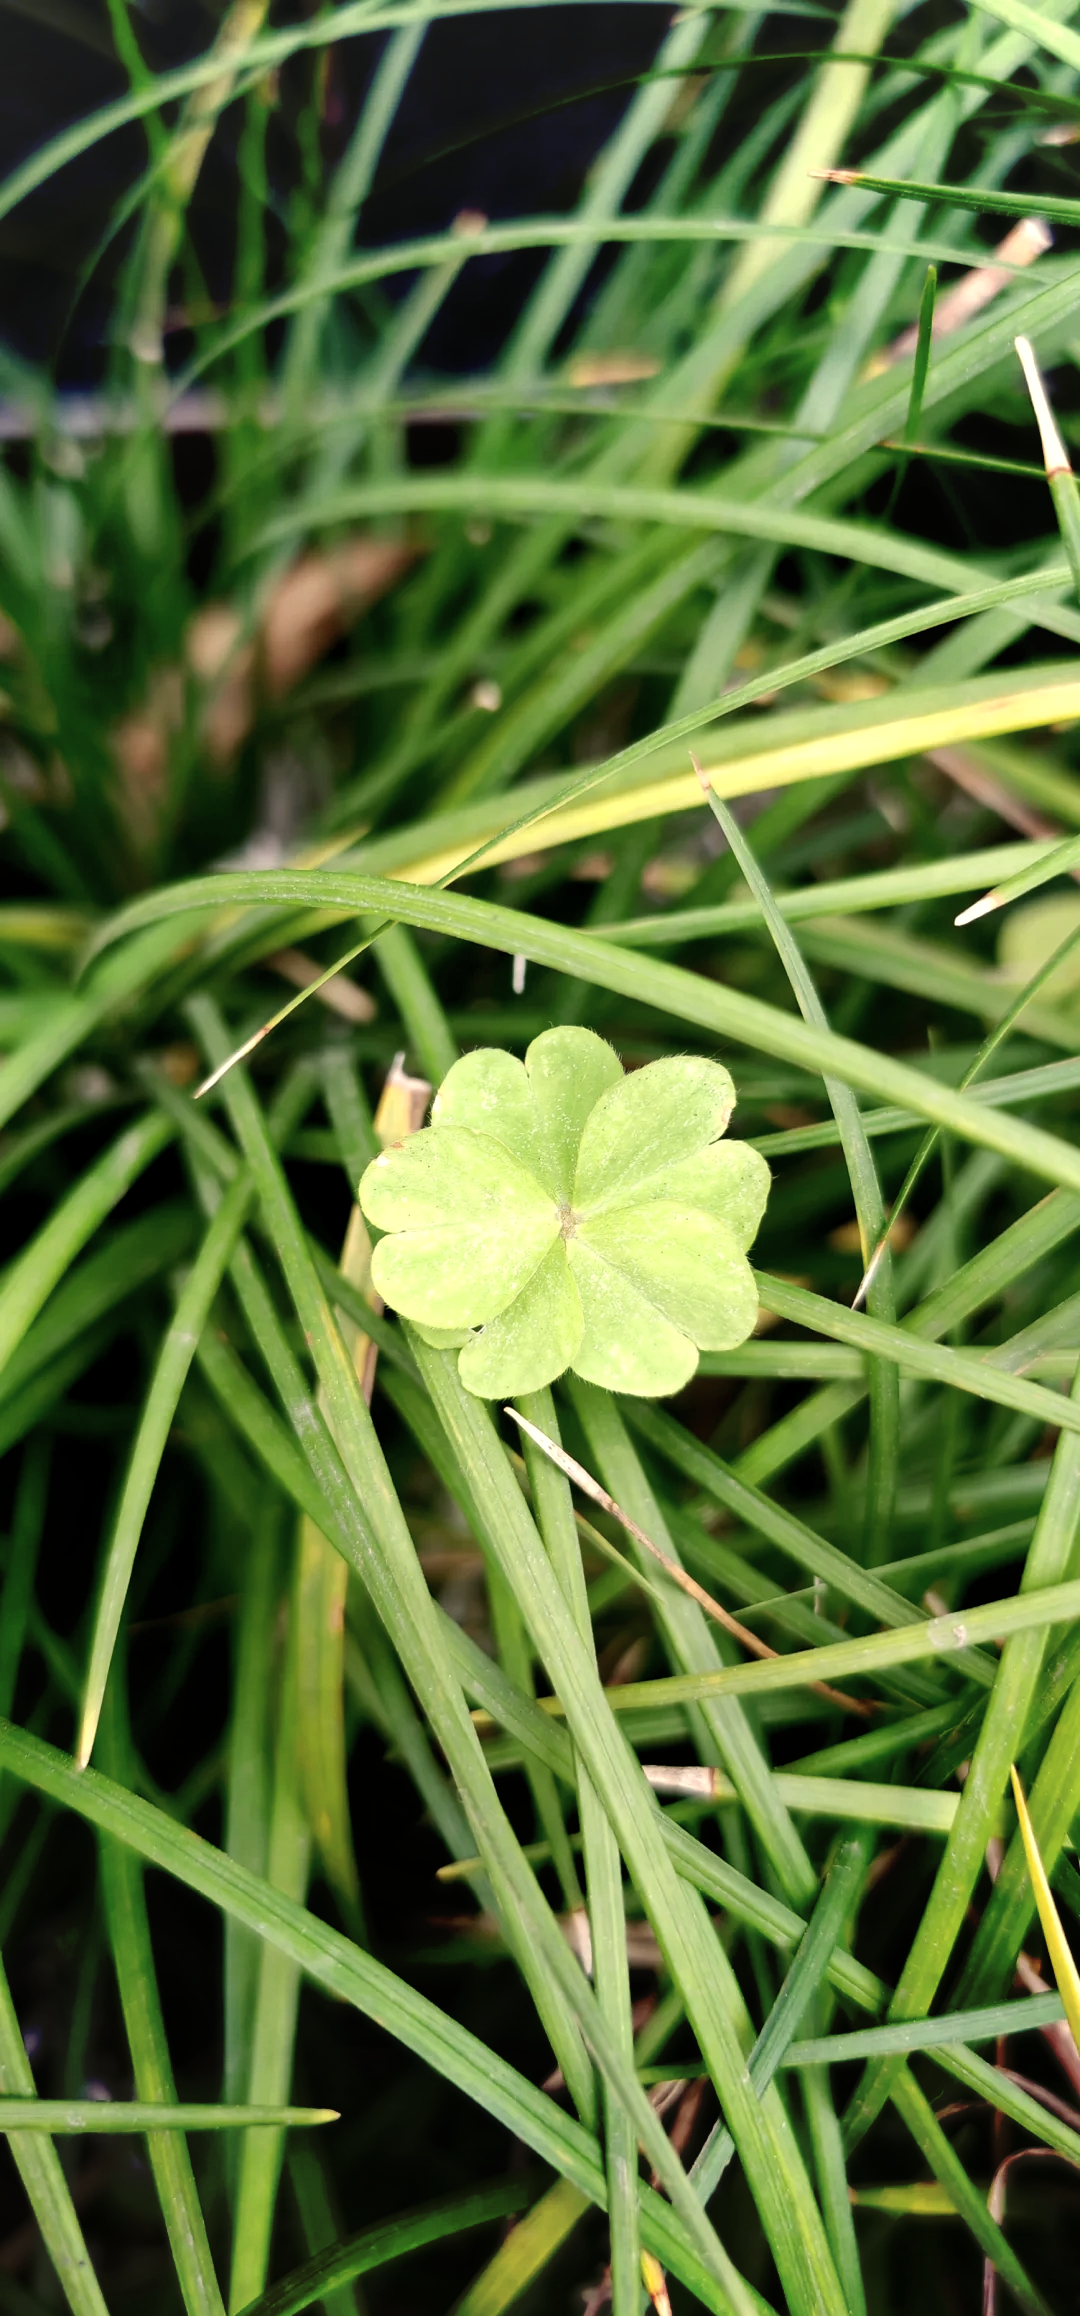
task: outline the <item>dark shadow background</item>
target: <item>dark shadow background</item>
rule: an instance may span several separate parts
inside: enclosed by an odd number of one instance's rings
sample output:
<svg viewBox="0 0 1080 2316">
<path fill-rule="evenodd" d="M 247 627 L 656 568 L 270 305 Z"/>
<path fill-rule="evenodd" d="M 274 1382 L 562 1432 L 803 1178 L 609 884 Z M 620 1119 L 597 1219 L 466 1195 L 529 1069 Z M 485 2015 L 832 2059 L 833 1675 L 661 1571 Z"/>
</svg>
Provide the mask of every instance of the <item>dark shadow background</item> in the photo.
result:
<svg viewBox="0 0 1080 2316">
<path fill-rule="evenodd" d="M 650 68 L 671 10 L 650 4 L 594 5 L 567 5 L 453 19 L 429 29 L 392 129 L 362 224 L 369 245 L 445 230 L 462 207 L 481 210 L 495 222 L 518 214 L 569 210 L 577 201 L 586 172 L 629 101 L 634 77 Z M 81 297 L 79 280 L 108 232 L 110 218 L 147 165 L 146 135 L 134 125 L 115 133 L 61 171 L 0 223 L 0 341 L 23 361 L 55 363 L 61 384 L 85 387 L 101 375 L 124 234 L 104 250 Z M 63 128 L 126 92 L 126 79 L 114 56 L 106 0 L 0 0 L 0 173 L 5 175 Z M 343 151 L 381 49 L 376 40 L 353 39 L 291 62 L 282 73 L 268 156 L 277 212 L 268 232 L 270 272 L 284 278 L 287 218 L 297 173 L 294 127 L 320 71 L 321 153 L 331 169 Z M 543 261 L 532 255 L 481 259 L 470 265 L 425 351 L 434 368 L 456 370 L 491 361 Z M 191 214 L 199 255 L 215 299 L 228 299 L 236 202 L 236 146 L 243 112 L 238 105 L 226 113 L 200 178 Z M 134 0 L 133 19 L 147 64 L 162 71 L 203 53 L 219 13 L 193 0 Z M 271 22 L 295 21 L 295 7 L 273 9 Z"/>
</svg>

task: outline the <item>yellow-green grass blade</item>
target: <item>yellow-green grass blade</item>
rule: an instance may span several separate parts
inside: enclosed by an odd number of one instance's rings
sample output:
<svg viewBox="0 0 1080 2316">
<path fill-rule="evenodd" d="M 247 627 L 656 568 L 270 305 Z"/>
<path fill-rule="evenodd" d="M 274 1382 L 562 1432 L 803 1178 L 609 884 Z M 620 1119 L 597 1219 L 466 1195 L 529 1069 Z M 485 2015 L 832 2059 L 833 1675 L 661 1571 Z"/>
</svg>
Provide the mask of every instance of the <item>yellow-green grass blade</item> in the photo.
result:
<svg viewBox="0 0 1080 2316">
<path fill-rule="evenodd" d="M 1070 1622 L 1080 1611 L 1080 1580 L 1070 1580 L 936 1617 L 900 1629 L 704 1673 L 672 1675 L 618 1686 L 610 1695 L 610 1709 L 619 1715 L 647 1707 L 690 1704 L 713 1696 L 749 1696 L 814 1684 L 818 1680 L 844 1682 L 865 1675 L 874 1677 L 897 1666 L 939 1661 L 966 1652 L 974 1643 L 1032 1634 L 1039 1655 L 1049 1628 Z M 539 1700 L 542 1709 L 561 1717 L 563 1706 L 558 1698 Z M 996 1822 L 1000 1794 L 988 1815 L 988 1837 Z"/>
<path fill-rule="evenodd" d="M 1080 860 L 1080 839 L 1073 837 L 1045 849 L 1040 846 L 1037 858 L 1033 847 L 1028 849 L 1028 862 L 955 917 L 955 924 L 962 926 L 1008 905 L 1057 876 L 1071 872 Z"/>
<path fill-rule="evenodd" d="M 1033 1893 L 1022 1832 L 1010 1844 L 957 1986 L 958 1999 L 971 2000 L 1002 1985 L 1010 1974 L 1032 1918 Z M 1029 1816 L 1046 1872 L 1053 1873 L 1080 1803 L 1080 1684 L 1074 1680 L 1040 1765 L 1031 1793 Z M 1039 1703 L 1054 1706 L 1053 1696 L 1042 1695 Z M 1052 1670 L 1055 1680 L 1063 1661 L 1060 1657 Z"/>
<path fill-rule="evenodd" d="M 1080 1976 L 1061 1922 L 1035 1836 L 1025 1797 L 1016 1768 L 1012 1765 L 1010 1773 L 1022 1841 L 1040 1922 L 1046 1942 L 1051 1965 L 1074 2041 L 1080 2048 Z"/>
<path fill-rule="evenodd" d="M 758 1272 L 757 1281 L 761 1306 L 792 1322 L 812 1328 L 832 1340 L 858 1348 L 868 1356 L 877 1355 L 895 1362 L 903 1372 L 1017 1409 L 1065 1431 L 1080 1433 L 1080 1405 L 1004 1371 L 989 1358 L 918 1338 L 910 1328 L 891 1325 Z"/>
<path fill-rule="evenodd" d="M 487 2264 L 473 2280 L 455 2306 L 455 2316 L 502 2316 L 542 2273 L 588 2208 L 587 2198 L 568 2181 L 558 2180 L 509 2234 Z"/>
<path fill-rule="evenodd" d="M 955 856 L 847 877 L 823 880 L 773 894 L 774 908 L 791 925 L 822 915 L 846 916 L 959 894 L 985 878 L 1003 884 L 1026 869 L 1040 867 L 1060 849 L 1052 839 L 1008 844 Z M 684 942 L 749 930 L 760 922 L 760 911 L 754 900 L 746 896 L 711 907 L 672 909 L 611 923 L 604 933 L 624 947 L 675 947 Z"/>
</svg>

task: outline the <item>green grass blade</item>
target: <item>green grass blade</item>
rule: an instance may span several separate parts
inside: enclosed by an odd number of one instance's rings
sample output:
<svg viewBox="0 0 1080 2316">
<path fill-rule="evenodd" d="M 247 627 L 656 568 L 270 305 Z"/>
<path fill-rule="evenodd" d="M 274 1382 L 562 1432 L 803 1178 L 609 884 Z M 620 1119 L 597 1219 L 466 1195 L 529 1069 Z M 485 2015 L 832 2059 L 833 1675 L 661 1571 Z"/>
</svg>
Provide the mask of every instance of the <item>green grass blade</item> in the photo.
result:
<svg viewBox="0 0 1080 2316">
<path fill-rule="evenodd" d="M 865 1843 L 850 1839 L 839 1848 L 778 1997 L 750 2054 L 747 2070 L 759 2098 L 782 2065 L 790 2043 L 822 1983 L 867 1864 Z M 691 2173 L 705 2201 L 709 2200 L 735 2152 L 730 2133 L 722 2122 L 715 2125 Z"/>
<path fill-rule="evenodd" d="M 802 1911 L 813 1898 L 817 1881 L 803 1842 L 795 1829 L 745 1712 L 739 1706 L 705 1709 L 693 1732 L 700 1760 L 723 1765 L 776 1873 L 783 1894 Z M 679 1564 L 678 1548 L 667 1528 L 612 1396 L 571 1378 L 568 1391 L 607 1487 L 635 1522 L 668 1558 Z M 718 1633 L 706 1620 L 702 1608 L 661 1578 L 657 1581 L 662 1605 L 658 1618 L 670 1662 L 683 1672 L 706 1671 L 725 1662 Z M 649 1557 L 634 1538 L 629 1545 L 636 1563 L 649 1569 Z"/>
<path fill-rule="evenodd" d="M 176 2118 L 180 2113 L 161 2011 L 140 1862 L 130 1850 L 105 1838 L 100 1845 L 102 1887 L 106 1919 L 133 2067 L 139 2112 L 147 2135 L 147 2147 L 187 2316 L 225 2316 L 190 2159 Z M 115 1705 L 106 1732 L 105 1750 L 114 1773 L 123 1763 Z M 159 2130 L 152 2108 L 169 2112 L 170 2125 Z M 219 2121 L 240 2121 L 235 2109 L 219 2113 Z M 83 2129 L 96 2128 L 90 2112 L 81 2123 Z M 105 2126 L 120 2127 L 113 2116 Z"/>
<path fill-rule="evenodd" d="M 174 1129 L 161 1115 L 147 1114 L 120 1137 L 82 1177 L 10 1268 L 4 1280 L 3 1310 L 0 1314 L 0 1370 L 7 1365 L 35 1317 L 80 1250 L 137 1179 L 172 1140 Z"/>
<path fill-rule="evenodd" d="M 9 2126 L 8 2143 L 44 2243 L 72 2316 L 109 2316 L 98 2285 L 60 2161 L 49 2139 L 32 2132 L 25 2136 Z M 35 2084 L 3 1968 L 0 1964 L 0 2094 L 21 2099 L 36 2099 Z"/>
<path fill-rule="evenodd" d="M 140 1536 L 168 1437 L 199 1338 L 245 1222 L 254 1189 L 246 1176 L 237 1178 L 223 1198 L 179 1298 L 174 1319 L 163 1343 L 133 1447 L 115 1524 L 101 1574 L 77 1744 L 77 1759 L 82 1767 L 90 1758 Z"/>
<path fill-rule="evenodd" d="M 300 1677 L 300 1623 L 297 1598 L 301 1572 L 299 1546 L 295 1553 L 275 1737 L 273 1779 L 268 1811 L 266 1879 L 299 1906 L 306 1894 L 313 1842 L 302 1799 L 299 1755 Z M 255 2105 L 279 2105 L 286 2102 L 292 2077 L 301 1973 L 295 1961 L 271 1943 L 261 1944 L 254 1993 L 246 2096 Z M 277 2192 L 284 2151 L 284 2131 L 248 2133 L 242 2145 L 236 2183 L 229 2304 L 232 2311 L 258 2296 L 265 2284 Z"/>
<path fill-rule="evenodd" d="M 90 1768 L 79 1773 L 69 1759 L 26 1731 L 0 1725 L 0 1765 L 200 1893 L 278 1949 L 332 1996 L 351 2002 L 505 2124 L 537 2154 L 602 2206 L 606 2197 L 602 2163 L 593 2137 L 535 2086 L 443 2011 L 323 1922 L 160 1811 Z M 641 2195 L 642 2236 L 647 2245 L 721 2316 L 732 2306 L 671 2208 L 646 2188 Z M 92 2316 L 102 2316 L 101 2304 L 95 2300 Z M 749 2302 L 758 2316 L 759 2304 L 754 2294 Z"/>
<path fill-rule="evenodd" d="M 777 2102 L 749 2103 L 736 2055 L 735 2022 L 743 2010 L 706 1918 L 664 1871 L 663 1850 L 651 1805 L 645 1805 L 639 1774 L 615 1731 L 591 1656 L 583 1651 L 563 1596 L 522 1502 L 486 1408 L 465 1393 L 449 1358 L 414 1342 L 421 1373 L 485 1516 L 489 1542 L 516 1591 L 535 1643 L 566 1705 L 573 1738 L 595 1784 L 683 1996 L 732 2126 L 779 2263 L 792 2279 L 788 2287 L 793 2304 L 831 2305 L 838 2288 L 817 2210 Z M 639 2134 L 682 2216 L 687 2213 L 687 2192 L 681 2171 L 674 2176 L 665 2147 L 662 2167 L 639 2124 Z"/>
<path fill-rule="evenodd" d="M 621 1860 L 615 1836 L 586 1768 L 578 1766 L 578 1802 L 588 1889 L 588 1918 L 596 1996 L 626 2062 L 633 2064 L 633 2035 Z M 613 2316 L 637 2316 L 640 2292 L 640 2241 L 637 2206 L 637 2141 L 632 2119 L 615 2093 L 605 2086 L 604 2113 Z M 523 1440 L 526 1467 L 538 1527 L 584 1643 L 593 1644 L 589 1606 L 568 1480 L 526 1433 Z M 521 1396 L 521 1413 L 558 1444 L 558 1421 L 549 1389 Z"/>
<path fill-rule="evenodd" d="M 907 2069 L 902 2071 L 892 2095 L 898 2111 L 955 2209 L 1011 2291 L 1013 2297 L 1028 2316 L 1051 2316 L 1049 2305 L 1030 2279 L 989 2209 L 983 2195 L 970 2180 L 961 2161 L 933 2113 L 930 2103 Z"/>
<path fill-rule="evenodd" d="M 969 1953 L 958 1986 L 958 1999 L 973 1999 L 998 1987 L 1012 1970 L 1032 1918 L 1033 1892 L 1027 1868 L 1026 1847 L 1019 1832 L 1010 1844 Z M 1074 1682 L 1040 1765 L 1030 1796 L 1030 1813 L 1038 1848 L 1047 1873 L 1053 1872 L 1080 1803 L 1077 1787 L 1077 1762 L 1080 1749 L 1080 1684 Z"/>
<path fill-rule="evenodd" d="M 873 1316 L 889 1325 L 896 1315 L 884 1209 L 876 1168 L 855 1095 L 842 1080 L 825 1077 L 825 1089 L 837 1123 L 850 1181 L 865 1263 L 870 1263 L 871 1250 L 878 1250 L 875 1272 L 867 1294 Z M 888 1541 L 898 1467 L 899 1431 L 899 1377 L 888 1364 L 869 1356 L 867 1363 L 871 1417 L 864 1537 L 866 1560 L 873 1565 L 888 1557 Z M 706 797 L 760 909 L 804 1020 L 827 1032 L 826 1012 L 786 919 L 780 914 L 753 852 L 727 807 L 703 778 Z"/>
<path fill-rule="evenodd" d="M 925 2014 L 946 1967 L 985 1856 L 986 1845 L 1035 1693 L 1049 1635 L 1038 1624 L 1007 1643 L 961 1795 L 961 1803 L 931 1895 L 899 1981 L 895 2001 L 895 2016 Z M 1080 1443 L 1072 1433 L 1061 1433 L 1027 1561 L 1016 1606 L 1038 1601 L 1044 1587 L 1059 1588 L 1072 1553 L 1075 1530 L 1075 1494 L 1080 1467 Z M 844 2124 L 848 2144 L 863 2129 L 896 2080 L 898 2063 L 885 2061 L 872 2069 L 853 2101 Z M 1074 1398 L 1080 1390 L 1080 1378 L 1073 1385 Z"/>
</svg>

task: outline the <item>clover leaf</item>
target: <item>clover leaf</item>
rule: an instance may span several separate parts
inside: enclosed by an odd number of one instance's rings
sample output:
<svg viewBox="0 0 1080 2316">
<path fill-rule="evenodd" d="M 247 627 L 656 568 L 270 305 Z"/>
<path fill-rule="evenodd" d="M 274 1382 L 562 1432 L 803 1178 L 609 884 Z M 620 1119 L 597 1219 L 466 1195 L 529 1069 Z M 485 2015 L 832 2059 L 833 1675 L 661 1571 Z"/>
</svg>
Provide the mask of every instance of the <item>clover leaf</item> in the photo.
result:
<svg viewBox="0 0 1080 2316">
<path fill-rule="evenodd" d="M 732 1349 L 751 1333 L 757 1314 L 756 1291 L 745 1252 L 756 1234 L 769 1186 L 768 1166 L 746 1143 L 722 1141 L 734 1103 L 733 1081 L 721 1064 L 693 1057 L 667 1057 L 625 1076 L 613 1048 L 588 1030 L 571 1027 L 548 1030 L 531 1043 L 523 1063 L 500 1049 L 476 1050 L 452 1066 L 433 1104 L 430 1127 L 388 1148 L 367 1168 L 358 1190 L 363 1213 L 384 1235 L 374 1249 L 371 1278 L 384 1301 L 411 1321 L 426 1340 L 458 1348 L 460 1380 L 479 1397 L 507 1397 L 539 1388 L 570 1367 L 585 1380 L 625 1393 L 656 1397 L 678 1391 L 694 1373 L 700 1350 Z"/>
</svg>

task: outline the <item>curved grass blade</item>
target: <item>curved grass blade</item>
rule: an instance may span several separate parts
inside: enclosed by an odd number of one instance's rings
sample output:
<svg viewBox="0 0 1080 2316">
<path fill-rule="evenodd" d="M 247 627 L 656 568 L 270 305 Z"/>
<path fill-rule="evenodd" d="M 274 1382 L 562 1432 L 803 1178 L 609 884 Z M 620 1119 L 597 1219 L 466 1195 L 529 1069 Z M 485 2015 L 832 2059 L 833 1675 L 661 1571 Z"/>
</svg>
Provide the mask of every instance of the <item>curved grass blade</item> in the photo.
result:
<svg viewBox="0 0 1080 2316">
<path fill-rule="evenodd" d="M 412 2251 L 515 2215 L 525 2199 L 525 2188 L 502 2182 L 452 2201 L 389 2219 L 315 2255 L 238 2312 L 238 2316 L 296 2316 L 334 2288 L 380 2268 Z"/>
<path fill-rule="evenodd" d="M 879 1100 L 884 1097 L 1050 1181 L 1053 1186 L 1080 1191 L 1080 1153 L 1059 1137 L 978 1104 L 924 1073 L 833 1032 L 822 1032 L 773 1006 L 658 960 L 641 958 L 597 937 L 483 901 L 329 867 L 321 872 L 233 872 L 167 889 L 133 906 L 113 923 L 112 939 L 149 917 L 217 906 L 221 900 L 253 901 L 386 915 L 567 972 L 818 1074 L 829 1072 Z"/>
</svg>

